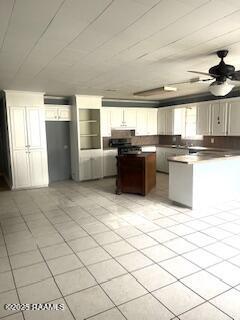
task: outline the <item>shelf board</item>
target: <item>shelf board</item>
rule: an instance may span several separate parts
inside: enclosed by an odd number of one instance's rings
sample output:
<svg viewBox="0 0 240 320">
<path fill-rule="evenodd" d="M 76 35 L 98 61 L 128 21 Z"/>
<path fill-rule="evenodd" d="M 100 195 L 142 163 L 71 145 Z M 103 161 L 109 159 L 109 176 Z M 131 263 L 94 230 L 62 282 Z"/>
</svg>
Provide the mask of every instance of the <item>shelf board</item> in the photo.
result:
<svg viewBox="0 0 240 320">
<path fill-rule="evenodd" d="M 80 122 L 85 123 L 97 123 L 97 120 L 80 120 Z"/>
<path fill-rule="evenodd" d="M 96 137 L 100 135 L 97 134 L 80 134 L 80 137 Z"/>
</svg>

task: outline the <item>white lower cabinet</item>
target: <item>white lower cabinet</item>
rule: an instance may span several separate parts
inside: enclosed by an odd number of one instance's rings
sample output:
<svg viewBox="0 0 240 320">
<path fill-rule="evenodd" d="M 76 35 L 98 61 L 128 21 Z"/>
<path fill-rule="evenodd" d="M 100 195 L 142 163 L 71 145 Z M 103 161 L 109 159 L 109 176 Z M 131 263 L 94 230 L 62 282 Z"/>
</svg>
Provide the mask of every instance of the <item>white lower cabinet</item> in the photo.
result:
<svg viewBox="0 0 240 320">
<path fill-rule="evenodd" d="M 96 179 L 103 178 L 103 154 L 102 150 L 92 150 L 92 154 L 91 152 L 92 158 L 92 163 L 91 167 L 92 173 L 92 179 Z"/>
<path fill-rule="evenodd" d="M 164 148 L 157 148 L 156 155 L 156 165 L 157 171 L 166 172 L 167 172 L 166 164 L 165 153 Z"/>
<path fill-rule="evenodd" d="M 157 171 L 163 172 L 165 173 L 169 173 L 169 165 L 168 158 L 172 156 L 176 156 L 189 154 L 189 153 L 188 149 L 167 148 L 165 148 L 167 147 L 157 147 L 157 152 L 156 156 L 157 160 Z"/>
<path fill-rule="evenodd" d="M 117 149 L 112 149 L 114 150 L 104 150 L 103 153 L 103 173 L 104 177 L 111 176 L 113 176 L 117 174 L 117 162 L 116 158 L 117 154 Z"/>
<path fill-rule="evenodd" d="M 33 186 L 40 186 L 48 184 L 48 175 L 47 158 L 47 154 L 48 153 L 43 150 L 30 150 L 28 154 L 29 156 L 29 168 L 31 184 Z"/>
<path fill-rule="evenodd" d="M 31 182 L 30 178 L 29 163 L 29 159 L 28 152 L 25 150 L 16 150 L 12 152 L 13 158 L 13 169 L 12 167 L 13 172 L 13 176 L 14 188 L 26 188 L 30 186 Z"/>
<path fill-rule="evenodd" d="M 103 157 L 102 150 L 100 149 L 94 150 L 96 149 L 93 149 L 89 150 L 81 150 L 80 153 L 80 169 L 79 167 L 80 175 L 80 181 L 98 179 L 103 177 Z"/>
<path fill-rule="evenodd" d="M 36 149 L 30 150 L 17 150 L 13 151 L 13 171 L 14 189 L 18 189 L 32 187 L 39 187 L 48 185 L 48 173 L 47 158 L 47 154 L 46 150 L 38 150 Z"/>
</svg>

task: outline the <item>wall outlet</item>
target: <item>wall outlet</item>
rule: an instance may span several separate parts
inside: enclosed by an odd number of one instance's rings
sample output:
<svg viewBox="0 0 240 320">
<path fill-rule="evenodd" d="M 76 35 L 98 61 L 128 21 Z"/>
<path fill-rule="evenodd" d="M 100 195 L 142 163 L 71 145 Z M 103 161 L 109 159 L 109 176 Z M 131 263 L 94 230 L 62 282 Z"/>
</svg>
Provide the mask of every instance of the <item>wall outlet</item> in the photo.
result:
<svg viewBox="0 0 240 320">
<path fill-rule="evenodd" d="M 172 139 L 173 142 L 176 142 L 177 141 L 177 137 L 174 136 Z"/>
<path fill-rule="evenodd" d="M 211 144 L 214 144 L 215 141 L 214 138 L 211 138 Z"/>
</svg>

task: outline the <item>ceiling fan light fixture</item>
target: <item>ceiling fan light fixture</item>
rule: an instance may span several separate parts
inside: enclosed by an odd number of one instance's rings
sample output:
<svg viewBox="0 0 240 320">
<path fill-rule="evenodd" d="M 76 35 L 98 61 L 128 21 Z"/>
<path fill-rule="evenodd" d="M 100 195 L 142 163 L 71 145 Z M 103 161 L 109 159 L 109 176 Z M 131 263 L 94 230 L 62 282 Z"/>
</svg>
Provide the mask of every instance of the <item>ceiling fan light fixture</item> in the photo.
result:
<svg viewBox="0 0 240 320">
<path fill-rule="evenodd" d="M 147 96 L 158 95 L 164 92 L 173 92 L 177 91 L 177 88 L 176 87 L 168 86 L 165 86 L 161 87 L 152 89 L 139 92 L 135 92 L 134 95 L 139 96 Z"/>
<path fill-rule="evenodd" d="M 214 81 L 209 87 L 209 91 L 215 96 L 225 96 L 233 89 L 234 85 L 230 84 L 226 81 L 224 82 Z"/>
</svg>

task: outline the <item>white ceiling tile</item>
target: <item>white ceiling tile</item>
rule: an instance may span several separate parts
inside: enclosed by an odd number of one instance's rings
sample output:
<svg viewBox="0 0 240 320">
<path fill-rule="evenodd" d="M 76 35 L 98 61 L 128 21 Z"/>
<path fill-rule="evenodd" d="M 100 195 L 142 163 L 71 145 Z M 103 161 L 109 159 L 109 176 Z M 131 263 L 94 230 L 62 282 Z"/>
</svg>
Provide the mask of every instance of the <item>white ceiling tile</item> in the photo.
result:
<svg viewBox="0 0 240 320">
<path fill-rule="evenodd" d="M 96 1 L 92 0 L 84 1 L 86 0 L 68 0 L 64 2 L 64 3 L 60 11 L 53 21 L 44 36 L 44 40 L 47 41 L 55 40 L 64 42 L 66 44 L 73 40 L 91 23 L 111 4 L 111 0 L 100 0 Z"/>
<path fill-rule="evenodd" d="M 53 17 L 62 0 L 51 0 L 50 2 L 47 0 L 40 1 L 34 0 L 23 0 L 19 1 L 16 1 L 7 33 L 3 48 L 6 51 L 11 51 L 15 48 L 17 49 L 18 46 L 22 41 L 24 44 L 26 54 L 38 39 L 46 27 L 49 22 Z"/>
<path fill-rule="evenodd" d="M 194 77 L 186 71 L 192 69 L 207 71 L 212 65 L 217 64 L 219 60 L 216 56 L 211 54 L 218 49 L 227 48 L 231 51 L 225 61 L 240 68 L 240 10 L 239 1 L 233 0 L 126 0 L 88 0 L 50 0 L 17 0 L 11 17 L 11 11 L 13 7 L 13 0 L 0 0 L 0 43 L 6 35 L 0 55 L 0 87 L 8 89 L 31 90 L 41 90 L 51 94 L 98 94 L 110 97 L 116 97 L 138 99 L 133 96 L 133 92 L 188 80 Z M 179 84 L 177 92 L 156 97 L 160 99 L 207 91 L 208 83 L 196 84 Z M 115 92 L 106 92 L 110 88 L 119 90 Z"/>
<path fill-rule="evenodd" d="M 13 8 L 14 2 L 14 0 L 2 0 L 0 3 L 0 49 L 2 46 L 5 34 L 7 30 L 8 25 L 10 21 L 11 13 Z"/>
</svg>

